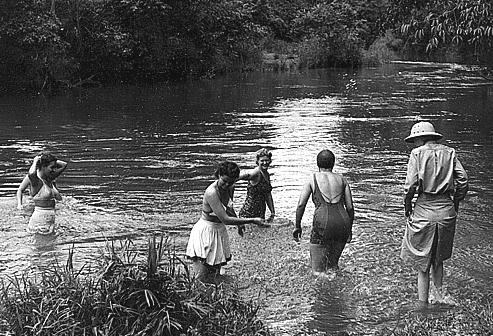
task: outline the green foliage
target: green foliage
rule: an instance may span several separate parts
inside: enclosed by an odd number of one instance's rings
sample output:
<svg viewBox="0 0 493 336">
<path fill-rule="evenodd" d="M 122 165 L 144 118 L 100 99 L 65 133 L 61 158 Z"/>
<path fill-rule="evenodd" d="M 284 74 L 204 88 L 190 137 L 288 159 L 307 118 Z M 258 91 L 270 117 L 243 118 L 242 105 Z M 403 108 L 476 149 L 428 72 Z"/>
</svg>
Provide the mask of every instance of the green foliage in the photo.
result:
<svg viewBox="0 0 493 336">
<path fill-rule="evenodd" d="M 54 265 L 46 269 L 37 277 L 15 277 L 1 282 L 0 295 L 0 320 L 4 325 L 4 331 L 10 332 L 16 335 L 105 335 L 109 336 L 132 335 L 162 336 L 167 335 L 264 335 L 269 335 L 269 331 L 261 321 L 256 317 L 258 308 L 253 302 L 241 299 L 233 289 L 222 286 L 208 285 L 195 282 L 189 275 L 186 267 L 175 255 L 167 241 L 163 239 L 157 244 L 155 240 L 150 239 L 147 260 L 142 262 L 140 253 L 130 241 L 121 242 L 119 248 L 112 244 L 103 258 L 103 263 L 97 269 L 101 272 L 82 275 L 81 271 L 75 272 L 72 266 L 73 251 L 71 252 L 66 266 Z"/>
<path fill-rule="evenodd" d="M 66 77 L 76 68 L 76 64 L 67 51 L 69 44 L 60 37 L 63 27 L 60 21 L 43 2 L 20 0 L 16 2 L 8 1 L 2 8 L 0 14 L 0 59 L 4 60 L 0 64 L 0 74 L 7 76 L 17 77 L 20 73 L 24 73 L 25 78 L 39 88 L 57 84 L 57 81 Z"/>
<path fill-rule="evenodd" d="M 364 62 L 379 62 L 378 59 L 392 59 L 395 49 L 386 42 L 385 31 L 393 30 L 396 40 L 404 40 L 398 47 L 420 56 L 427 53 L 436 58 L 469 56 L 481 61 L 493 57 L 490 52 L 493 42 L 493 4 L 488 0 L 378 0 L 374 1 L 354 0 L 341 1 L 315 0 L 75 0 L 61 1 L 5 0 L 0 9 L 0 73 L 3 83 L 17 83 L 21 86 L 29 85 L 38 89 L 55 89 L 61 86 L 70 87 L 92 83 L 115 81 L 164 80 L 200 77 L 212 77 L 219 73 L 259 69 L 263 51 L 300 56 L 301 64 L 309 67 L 356 66 Z"/>
<path fill-rule="evenodd" d="M 392 2 L 390 9 L 391 17 L 400 18 L 400 33 L 411 43 L 429 53 L 455 45 L 462 54 L 466 54 L 472 50 L 472 55 L 478 60 L 484 59 L 489 54 L 493 44 L 493 3 L 488 0 L 472 0 L 450 1 L 446 0 L 420 1 L 399 0 Z"/>
<path fill-rule="evenodd" d="M 368 49 L 363 52 L 363 63 L 367 65 L 378 65 L 388 63 L 399 58 L 399 52 L 403 41 L 395 37 L 391 30 L 388 30 L 385 35 L 377 39 L 372 43 Z"/>
<path fill-rule="evenodd" d="M 300 49 L 302 50 L 301 54 L 304 64 L 310 67 L 343 66 L 351 66 L 358 65 L 361 61 L 361 51 L 364 46 L 364 41 L 361 34 L 367 29 L 367 24 L 366 20 L 358 18 L 358 13 L 350 4 L 342 2 L 328 2 L 318 4 L 313 7 L 295 22 L 296 31 L 296 35 L 303 37 Z"/>
</svg>

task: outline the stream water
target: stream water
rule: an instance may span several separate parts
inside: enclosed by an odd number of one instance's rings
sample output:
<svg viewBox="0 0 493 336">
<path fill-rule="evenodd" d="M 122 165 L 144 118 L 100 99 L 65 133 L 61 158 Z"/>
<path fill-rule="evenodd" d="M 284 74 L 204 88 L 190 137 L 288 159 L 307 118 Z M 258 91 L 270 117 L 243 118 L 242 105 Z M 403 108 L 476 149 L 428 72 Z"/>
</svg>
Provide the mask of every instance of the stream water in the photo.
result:
<svg viewBox="0 0 493 336">
<path fill-rule="evenodd" d="M 130 238 L 138 245 L 144 245 L 153 233 L 167 232 L 172 234 L 178 251 L 183 251 L 188 232 L 199 216 L 202 192 L 213 179 L 214 164 L 225 159 L 236 161 L 242 169 L 254 168 L 254 152 L 264 146 L 273 151 L 273 162 L 270 170 L 277 216 L 281 221 L 293 220 L 301 185 L 316 168 L 315 155 L 323 148 L 330 148 L 336 155 L 336 171 L 345 175 L 351 184 L 356 211 L 353 239 L 340 260 L 344 271 L 362 274 L 359 281 L 350 285 L 344 276 L 313 289 L 312 313 L 302 318 L 305 334 L 315 333 L 319 330 L 340 331 L 355 323 L 367 328 L 393 320 L 391 302 L 410 303 L 415 295 L 415 275 L 399 261 L 398 255 L 403 229 L 403 186 L 410 147 L 403 139 L 417 120 L 430 120 L 444 137 L 443 142 L 455 148 L 469 175 L 470 190 L 459 214 L 453 257 L 446 265 L 446 282 L 450 292 L 459 291 L 465 298 L 469 292 L 491 293 L 493 280 L 493 179 L 493 84 L 456 64 L 397 63 L 386 66 L 356 70 L 311 70 L 298 73 L 254 73 L 231 75 L 211 80 L 142 86 L 121 86 L 79 90 L 55 97 L 20 94 L 0 97 L 0 273 L 5 276 L 18 275 L 47 265 L 54 260 L 63 261 L 72 247 L 75 251 L 75 259 L 81 264 L 97 259 L 108 241 Z M 32 207 L 16 211 L 15 193 L 34 156 L 43 148 L 49 148 L 62 159 L 70 162 L 67 170 L 57 181 L 65 200 L 57 205 L 58 236 L 52 241 L 35 241 L 25 230 Z M 283 325 L 284 330 L 298 331 L 299 327 L 267 315 L 263 316 L 275 326 Z M 237 183 L 236 195 L 237 208 L 245 196 L 245 183 Z M 308 206 L 302 225 L 309 227 L 313 208 Z M 282 232 L 289 235 L 291 228 L 287 227 Z M 354 297 L 365 303 L 357 305 Z M 340 292 L 351 287 L 351 292 Z"/>
</svg>

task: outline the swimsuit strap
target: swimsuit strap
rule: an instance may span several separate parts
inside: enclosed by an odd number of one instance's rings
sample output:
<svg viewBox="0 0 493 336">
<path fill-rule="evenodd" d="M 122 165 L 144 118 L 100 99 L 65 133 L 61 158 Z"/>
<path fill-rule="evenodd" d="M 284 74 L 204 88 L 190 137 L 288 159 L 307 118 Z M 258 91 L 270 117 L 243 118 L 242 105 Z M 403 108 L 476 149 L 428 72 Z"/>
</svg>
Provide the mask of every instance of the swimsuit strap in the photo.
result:
<svg viewBox="0 0 493 336">
<path fill-rule="evenodd" d="M 37 196 L 39 198 L 43 196 L 38 196 L 39 195 L 43 188 L 45 188 L 49 191 L 46 192 L 50 194 L 49 195 L 50 199 L 54 199 L 54 193 L 53 186 L 51 187 L 46 183 L 44 179 L 40 178 L 39 178 L 42 183 L 42 185 L 34 195 L 32 196 L 33 198 Z"/>
<path fill-rule="evenodd" d="M 228 200 L 227 205 L 222 204 L 221 195 L 217 186 L 217 181 L 214 187 L 216 192 L 217 193 L 220 200 L 222 206 L 226 209 L 229 207 L 233 207 L 233 199 L 231 194 L 229 190 L 228 191 L 228 195 L 229 199 Z M 216 216 L 213 211 L 212 209 L 208 212 L 203 209 L 202 212 L 210 216 Z"/>
<path fill-rule="evenodd" d="M 259 171 L 263 180 L 264 180 L 268 183 L 269 180 L 267 179 L 264 173 L 260 168 Z M 260 181 L 259 182 L 260 184 Z"/>
<path fill-rule="evenodd" d="M 333 200 L 338 197 L 344 193 L 346 183 L 345 182 L 343 178 L 343 190 L 339 193 L 333 197 L 330 197 L 321 191 L 318 185 L 316 177 L 316 173 L 313 174 L 313 175 L 315 187 L 315 191 L 318 191 L 319 195 L 320 194 L 323 201 L 329 204 L 336 204 L 340 202 L 341 202 L 342 198 L 336 203 L 332 203 L 332 199 Z M 328 199 L 329 201 L 326 200 Z"/>
</svg>

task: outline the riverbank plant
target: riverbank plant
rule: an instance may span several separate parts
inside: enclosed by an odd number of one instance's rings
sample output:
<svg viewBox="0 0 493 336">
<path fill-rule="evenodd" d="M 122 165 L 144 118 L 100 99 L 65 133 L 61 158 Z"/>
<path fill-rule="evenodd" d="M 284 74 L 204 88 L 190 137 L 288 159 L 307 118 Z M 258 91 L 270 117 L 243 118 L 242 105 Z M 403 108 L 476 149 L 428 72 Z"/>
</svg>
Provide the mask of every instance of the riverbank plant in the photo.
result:
<svg viewBox="0 0 493 336">
<path fill-rule="evenodd" d="M 91 270 L 82 268 L 76 271 L 73 266 L 74 250 L 70 251 L 66 265 L 53 265 L 44 269 L 35 276 L 10 277 L 2 280 L 0 290 L 0 330 L 9 335 L 138 335 L 260 335 L 269 335 L 269 329 L 256 317 L 258 308 L 253 302 L 244 300 L 235 293 L 234 286 L 203 284 L 195 281 L 188 272 L 186 266 L 169 247 L 164 239 L 156 243 L 155 239 L 150 239 L 146 258 L 142 259 L 130 241 L 125 241 L 117 247 L 112 243 L 101 259 L 101 263 Z"/>
<path fill-rule="evenodd" d="M 433 6 L 406 0 L 372 1 L 254 0 L 231 1 L 227 0 L 106 0 L 94 1 L 82 0 L 60 1 L 6 0 L 0 10 L 0 89 L 18 88 L 50 92 L 86 86 L 96 87 L 109 83 L 141 83 L 212 77 L 229 72 L 263 70 L 262 55 L 266 53 L 287 54 L 299 67 L 353 67 L 368 63 L 382 63 L 393 57 L 394 51 L 404 59 L 423 60 L 450 60 L 493 63 L 490 50 L 493 36 L 491 5 L 487 0 L 454 2 L 438 1 Z M 402 42 L 390 46 L 387 40 L 389 31 Z M 293 66 L 279 68 L 291 71 Z"/>
</svg>

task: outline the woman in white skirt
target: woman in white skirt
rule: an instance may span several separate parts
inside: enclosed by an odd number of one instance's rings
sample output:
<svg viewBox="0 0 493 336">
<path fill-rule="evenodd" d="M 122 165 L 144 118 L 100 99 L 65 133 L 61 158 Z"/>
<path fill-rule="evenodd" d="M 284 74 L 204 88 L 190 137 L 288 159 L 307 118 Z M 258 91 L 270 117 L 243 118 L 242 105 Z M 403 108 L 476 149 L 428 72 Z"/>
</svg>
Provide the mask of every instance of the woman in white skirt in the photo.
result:
<svg viewBox="0 0 493 336">
<path fill-rule="evenodd" d="M 54 233 L 55 227 L 55 202 L 61 200 L 61 196 L 56 186 L 55 179 L 66 169 L 67 163 L 58 159 L 52 154 L 48 152 L 44 152 L 35 157 L 27 175 L 24 178 L 17 191 L 17 209 L 23 209 L 23 191 L 29 187 L 30 194 L 34 202 L 35 208 L 31 216 L 28 226 L 28 230 L 32 233 L 41 234 L 45 235 Z"/>
<path fill-rule="evenodd" d="M 207 282 L 213 280 L 214 277 L 220 274 L 221 266 L 225 265 L 231 258 L 230 243 L 226 225 L 240 225 L 252 223 L 261 226 L 267 226 L 262 218 L 237 218 L 232 206 L 234 189 L 234 184 L 239 179 L 240 170 L 236 163 L 226 161 L 220 163 L 215 173 L 217 180 L 210 185 L 206 190 L 203 197 L 201 218 L 193 227 L 191 231 L 186 251 L 186 256 L 193 260 L 193 265 L 197 279 Z"/>
</svg>

